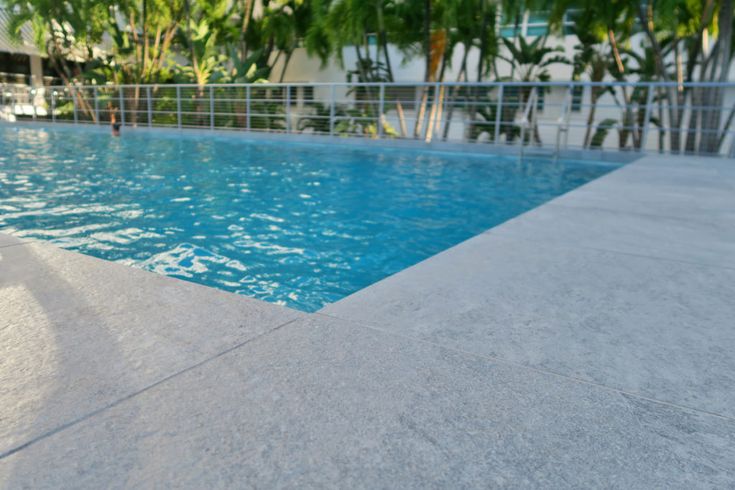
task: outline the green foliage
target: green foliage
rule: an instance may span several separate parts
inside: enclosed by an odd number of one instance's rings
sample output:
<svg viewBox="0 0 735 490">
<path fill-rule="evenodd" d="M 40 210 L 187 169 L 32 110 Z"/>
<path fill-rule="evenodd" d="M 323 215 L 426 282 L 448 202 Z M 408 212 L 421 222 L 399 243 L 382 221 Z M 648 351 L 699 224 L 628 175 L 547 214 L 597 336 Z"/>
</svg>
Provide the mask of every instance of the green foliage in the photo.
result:
<svg viewBox="0 0 735 490">
<path fill-rule="evenodd" d="M 563 47 L 546 47 L 546 37 L 537 37 L 532 42 L 521 36 L 514 40 L 502 38 L 503 44 L 509 54 L 498 57 L 509 63 L 516 74 L 515 79 L 522 81 L 548 81 L 550 77 L 548 67 L 554 64 L 569 64 L 569 60 L 564 56 L 557 53 L 563 53 Z"/>
<path fill-rule="evenodd" d="M 491 76 L 496 58 L 512 63 L 514 80 L 547 80 L 549 64 L 566 62 L 556 48 L 547 47 L 547 35 L 530 40 L 519 37 L 498 39 L 498 9 L 505 23 L 519 22 L 526 10 L 551 12 L 550 28 L 560 30 L 565 12 L 574 11 L 572 29 L 580 41 L 574 56 L 574 79 L 586 75 L 593 80 L 602 80 L 607 74 L 623 80 L 631 70 L 646 73 L 646 79 L 681 78 L 693 80 L 702 73 L 695 68 L 706 60 L 701 36 L 717 36 L 725 0 L 606 0 L 525 0 L 519 1 L 457 0 L 183 0 L 4 0 L 6 10 L 12 14 L 9 29 L 14 36 L 26 22 L 33 28 L 35 38 L 63 79 L 125 83 L 158 83 L 176 80 L 204 84 L 211 81 L 248 81 L 270 78 L 275 64 L 281 65 L 281 78 L 296 47 L 302 46 L 325 63 L 332 58 L 342 62 L 344 49 L 354 49 L 358 54 L 357 64 L 349 70 L 353 81 L 391 81 L 393 64 L 386 45 L 398 46 L 406 60 L 419 56 L 427 57 L 429 35 L 444 32 L 447 40 L 441 68 L 450 67 L 456 49 L 476 48 L 481 55 L 477 69 L 480 78 Z M 645 41 L 643 61 L 629 47 L 634 32 L 650 27 L 661 49 Z M 671 63 L 674 51 L 685 54 L 683 66 Z M 94 48 L 105 40 L 105 51 Z M 651 18 L 644 19 L 647 7 Z"/>
</svg>

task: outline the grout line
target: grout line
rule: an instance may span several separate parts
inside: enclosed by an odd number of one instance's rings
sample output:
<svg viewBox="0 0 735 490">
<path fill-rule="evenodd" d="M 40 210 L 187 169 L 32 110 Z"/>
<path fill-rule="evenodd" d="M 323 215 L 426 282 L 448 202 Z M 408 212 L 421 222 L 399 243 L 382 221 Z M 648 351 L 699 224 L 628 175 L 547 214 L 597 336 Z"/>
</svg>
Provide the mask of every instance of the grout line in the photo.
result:
<svg viewBox="0 0 735 490">
<path fill-rule="evenodd" d="M 687 217 L 683 217 L 658 213 L 652 213 L 621 209 L 615 209 L 612 207 L 605 207 L 599 204 L 588 205 L 570 204 L 565 202 L 551 201 L 546 204 L 553 208 L 560 208 L 569 211 L 578 212 L 603 213 L 615 215 L 625 215 L 640 218 L 647 218 L 657 220 L 665 220 L 683 224 L 692 225 L 708 226 L 713 224 L 712 222 L 703 221 Z M 700 210 L 702 215 L 707 215 L 712 210 Z"/>
<path fill-rule="evenodd" d="M 268 335 L 302 318 L 297 317 L 290 320 L 256 336 L 239 343 L 224 350 L 212 356 L 174 373 L 142 388 L 81 416 L 44 433 L 39 435 L 28 441 L 12 448 L 4 452 L 0 453 L 0 460 L 1 460 L 43 440 L 78 424 L 118 405 L 137 396 L 142 394 L 194 369 L 200 367 L 250 343 Z"/>
<path fill-rule="evenodd" d="M 559 249 L 569 249 L 595 251 L 647 259 L 657 261 L 675 263 L 688 265 L 711 269 L 716 269 L 735 270 L 735 266 L 727 265 L 719 265 L 705 262 L 685 260 L 659 256 L 650 255 L 642 253 L 627 252 L 619 250 L 582 245 L 578 245 L 573 243 L 566 244 L 552 241 L 553 242 L 546 242 L 544 246 L 548 246 Z M 526 237 L 516 235 L 506 236 L 502 230 L 494 228 L 481 233 L 481 235 L 498 238 L 503 240 L 520 241 L 530 243 L 538 243 L 538 240 Z"/>
<path fill-rule="evenodd" d="M 0 245 L 0 249 L 14 247 L 18 246 L 31 244 L 37 242 L 31 241 L 24 241 L 17 243 L 13 243 L 5 245 Z"/>
<path fill-rule="evenodd" d="M 428 345 L 461 354 L 467 357 L 472 357 L 520 368 L 544 375 L 549 375 L 569 381 L 591 386 L 615 393 L 682 410 L 699 413 L 730 421 L 735 422 L 735 417 L 721 414 L 714 412 L 656 399 L 637 393 L 628 391 L 592 381 L 554 371 L 536 368 L 519 362 L 512 361 L 499 357 L 475 353 L 458 348 L 387 330 L 365 322 L 347 319 L 326 313 L 315 312 L 314 314 L 344 322 L 392 336 Z"/>
</svg>

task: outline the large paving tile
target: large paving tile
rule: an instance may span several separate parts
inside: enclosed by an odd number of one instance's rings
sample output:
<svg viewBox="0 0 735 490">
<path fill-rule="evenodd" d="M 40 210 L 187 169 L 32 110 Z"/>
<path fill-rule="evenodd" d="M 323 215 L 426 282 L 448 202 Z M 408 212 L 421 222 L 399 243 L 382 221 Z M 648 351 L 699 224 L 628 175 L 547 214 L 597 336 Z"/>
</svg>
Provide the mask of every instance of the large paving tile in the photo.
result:
<svg viewBox="0 0 735 490">
<path fill-rule="evenodd" d="M 395 333 L 570 376 L 673 403 L 735 417 L 735 331 L 732 327 L 735 316 L 735 271 L 593 250 L 562 247 L 486 234 L 475 238 L 322 309 L 327 314 L 370 324 Z"/>
<path fill-rule="evenodd" d="M 0 480 L 9 488 L 233 487 L 244 488 L 452 488 L 474 487 L 551 488 L 690 488 L 726 487 L 735 479 L 735 421 L 657 404 L 596 387 L 516 367 L 500 364 L 316 316 L 288 325 L 36 443 L 0 461 Z"/>
<path fill-rule="evenodd" d="M 296 311 L 65 251 L 44 244 L 24 244 L 0 249 L 0 445 L 1 454 L 173 374 L 302 315 Z"/>
<path fill-rule="evenodd" d="M 599 249 L 710 265 L 735 268 L 735 212 L 732 219 L 713 219 L 703 218 L 699 220 L 625 212 L 608 209 L 564 206 L 561 200 L 536 209 L 487 232 L 499 236 L 525 239 L 538 243 Z"/>
<path fill-rule="evenodd" d="M 702 222 L 721 221 L 735 226 L 735 166 L 728 162 L 726 171 L 709 161 L 707 166 L 690 168 L 674 165 L 644 165 L 641 161 L 616 170 L 573 191 L 557 198 L 552 202 L 568 206 L 604 209 L 661 217 Z"/>
<path fill-rule="evenodd" d="M 647 157 L 616 170 L 544 205 L 491 230 L 493 234 L 567 246 L 578 246 L 706 264 L 716 266 L 735 267 L 735 170 L 731 161 L 711 158 L 664 157 Z"/>
<path fill-rule="evenodd" d="M 8 246 L 17 245 L 23 242 L 18 238 L 8 234 L 0 232 L 0 247 L 4 247 Z"/>
</svg>

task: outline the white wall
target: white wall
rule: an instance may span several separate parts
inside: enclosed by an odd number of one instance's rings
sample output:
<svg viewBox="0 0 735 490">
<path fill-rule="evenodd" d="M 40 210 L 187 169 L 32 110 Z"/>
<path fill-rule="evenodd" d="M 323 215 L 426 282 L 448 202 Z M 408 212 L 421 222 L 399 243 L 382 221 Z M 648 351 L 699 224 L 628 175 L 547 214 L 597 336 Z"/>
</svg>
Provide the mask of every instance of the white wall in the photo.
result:
<svg viewBox="0 0 735 490">
<path fill-rule="evenodd" d="M 304 48 L 298 48 L 294 53 L 286 71 L 284 82 L 346 82 L 347 71 L 355 69 L 357 59 L 354 48 L 348 47 L 343 49 L 344 68 L 340 66 L 336 59 L 331 60 L 323 67 L 319 59 L 310 57 Z M 424 80 L 425 62 L 421 56 L 406 61 L 403 54 L 393 46 L 388 46 L 395 82 L 415 82 Z M 445 75 L 445 81 L 455 81 L 460 68 L 461 60 L 464 54 L 463 46 L 458 46 L 454 51 L 452 61 Z M 562 38 L 551 38 L 548 42 L 549 47 L 558 45 L 564 47 L 564 53 L 569 59 L 573 56 L 576 37 L 572 36 L 566 36 Z M 563 64 L 556 64 L 548 67 L 553 80 L 569 80 L 571 76 L 571 67 Z M 477 67 L 479 52 L 476 48 L 472 48 L 468 56 L 469 80 L 477 81 Z M 274 68 L 270 80 L 274 82 L 280 80 L 284 56 L 281 56 Z M 498 68 L 501 77 L 510 75 L 509 64 L 499 59 Z M 491 80 L 495 77 L 486 77 L 485 80 Z"/>
</svg>

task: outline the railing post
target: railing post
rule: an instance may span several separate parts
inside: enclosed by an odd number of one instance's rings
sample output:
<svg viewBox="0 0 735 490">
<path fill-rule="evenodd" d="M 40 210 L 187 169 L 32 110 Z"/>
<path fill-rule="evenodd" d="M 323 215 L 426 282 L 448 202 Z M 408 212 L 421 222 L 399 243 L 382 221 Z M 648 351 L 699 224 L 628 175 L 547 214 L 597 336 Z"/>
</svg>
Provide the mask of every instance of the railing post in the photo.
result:
<svg viewBox="0 0 735 490">
<path fill-rule="evenodd" d="M 494 132 L 494 144 L 498 144 L 500 135 L 500 125 L 502 121 L 501 115 L 502 115 L 503 104 L 504 90 L 504 85 L 501 83 L 499 87 L 498 96 L 498 100 L 496 108 L 496 114 Z"/>
<path fill-rule="evenodd" d="M 209 88 L 210 116 L 210 129 L 214 131 L 215 125 L 214 104 L 214 99 L 213 88 L 211 85 Z"/>
<path fill-rule="evenodd" d="M 379 92 L 379 103 L 377 123 L 378 129 L 378 137 L 382 138 L 384 134 L 383 119 L 384 115 L 385 95 L 385 84 L 381 82 Z"/>
<path fill-rule="evenodd" d="M 51 110 L 52 122 L 55 123 L 56 117 L 55 111 L 56 107 L 56 90 L 52 88 L 51 97 Z"/>
<path fill-rule="evenodd" d="M 520 144 L 520 158 L 522 162 L 524 155 L 524 151 L 525 137 L 526 131 L 530 125 L 530 120 L 532 116 L 533 106 L 536 104 L 537 86 L 532 87 L 521 121 Z M 522 93 L 522 89 L 520 92 Z"/>
<path fill-rule="evenodd" d="M 329 126 L 329 130 L 330 136 L 334 136 L 335 122 L 335 113 L 336 93 L 336 89 L 334 83 L 331 86 L 330 107 Z"/>
<path fill-rule="evenodd" d="M 33 110 L 32 119 L 35 120 L 37 119 L 37 111 L 35 102 L 36 96 L 36 90 L 35 88 L 31 88 L 29 92 L 31 97 L 29 99 L 30 102 Z"/>
<path fill-rule="evenodd" d="M 152 128 L 152 112 L 153 114 L 152 103 L 151 90 L 150 86 L 146 86 L 147 109 L 148 128 Z"/>
<path fill-rule="evenodd" d="M 94 100 L 95 120 L 97 125 L 100 125 L 99 103 L 98 96 L 98 87 L 94 85 L 93 90 L 94 96 Z"/>
<path fill-rule="evenodd" d="M 572 102 L 573 92 L 573 84 L 570 84 L 567 93 L 565 94 L 564 101 L 562 105 L 561 113 L 557 121 L 557 128 L 555 152 L 555 158 L 558 158 L 561 142 L 561 132 L 568 133 L 567 117 L 570 106 Z"/>
<path fill-rule="evenodd" d="M 653 86 L 650 82 L 648 85 L 648 92 L 646 100 L 645 114 L 643 124 L 643 129 L 640 144 L 639 151 L 646 152 L 646 147 L 649 128 L 649 122 L 653 100 Z"/>
<path fill-rule="evenodd" d="M 182 124 L 181 103 L 181 95 L 180 86 L 176 86 L 176 91 L 177 113 L 177 125 L 178 129 L 182 129 Z"/>
<path fill-rule="evenodd" d="M 251 126 L 251 86 L 247 84 L 246 89 L 246 130 L 250 132 Z"/>
<path fill-rule="evenodd" d="M 74 124 L 78 124 L 77 100 L 76 93 L 72 88 L 71 95 L 72 93 L 73 111 L 73 116 Z"/>
<path fill-rule="evenodd" d="M 286 132 L 289 133 L 291 132 L 291 86 L 286 84 L 286 97 L 285 101 L 286 107 Z"/>
<path fill-rule="evenodd" d="M 124 90 L 122 86 L 120 86 L 119 89 L 119 98 L 120 118 L 120 122 L 122 126 L 125 126 L 125 109 L 124 94 Z"/>
</svg>

